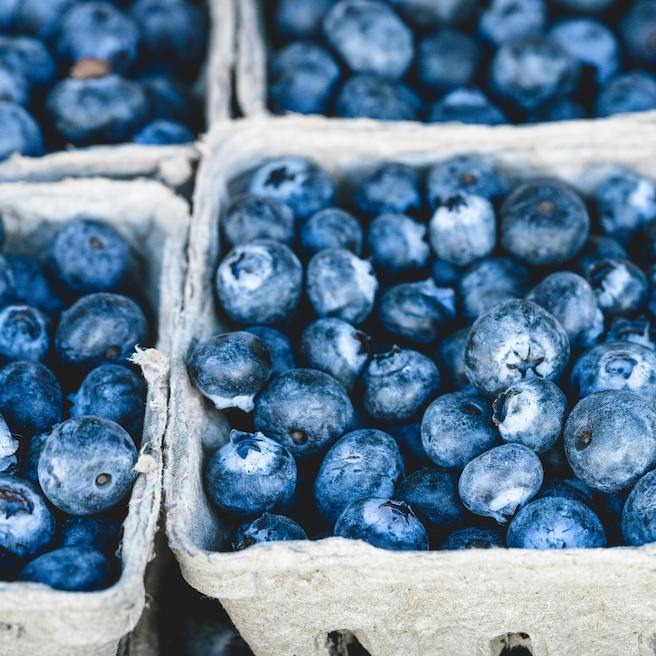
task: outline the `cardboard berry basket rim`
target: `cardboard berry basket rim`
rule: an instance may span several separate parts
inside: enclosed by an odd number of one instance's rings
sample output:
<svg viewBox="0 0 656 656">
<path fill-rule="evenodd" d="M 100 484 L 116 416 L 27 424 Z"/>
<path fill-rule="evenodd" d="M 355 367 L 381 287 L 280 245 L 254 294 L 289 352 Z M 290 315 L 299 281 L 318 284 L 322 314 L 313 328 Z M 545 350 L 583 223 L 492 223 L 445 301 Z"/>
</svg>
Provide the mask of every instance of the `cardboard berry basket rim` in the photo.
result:
<svg viewBox="0 0 656 656">
<path fill-rule="evenodd" d="M 226 440 L 229 427 L 223 415 L 213 410 L 189 382 L 184 360 L 194 342 L 223 329 L 213 299 L 214 273 L 220 257 L 219 217 L 245 173 L 272 157 L 297 154 L 310 157 L 339 179 L 347 172 L 357 174 L 387 160 L 423 167 L 461 153 L 484 152 L 515 178 L 550 173 L 584 185 L 589 167 L 608 163 L 628 166 L 656 178 L 656 119 L 643 116 L 631 120 L 609 119 L 601 132 L 594 124 L 577 122 L 515 128 L 433 126 L 308 118 L 254 119 L 216 127 L 201 145 L 203 157 L 197 180 L 189 244 L 183 316 L 177 327 L 172 353 L 170 418 L 166 433 L 164 483 L 167 536 L 185 578 L 195 588 L 221 602 L 257 656 L 334 654 L 334 635 L 355 636 L 372 656 L 407 654 L 463 656 L 499 656 L 506 645 L 529 645 L 533 656 L 593 656 L 654 656 L 656 645 L 656 546 L 551 552 L 507 549 L 460 552 L 393 552 L 336 537 L 313 541 L 260 544 L 236 553 L 218 551 L 230 538 L 206 499 L 201 472 L 206 455 Z"/>
<path fill-rule="evenodd" d="M 0 182 L 49 182 L 70 178 L 82 178 L 101 177 L 116 179 L 148 178 L 157 180 L 177 190 L 188 191 L 193 182 L 193 177 L 199 154 L 194 143 L 168 146 L 141 145 L 126 143 L 122 144 L 55 151 L 39 157 L 29 157 L 16 154 L 4 161 L 0 161 Z M 204 112 L 207 126 L 230 118 L 232 103 L 232 82 L 235 53 L 236 8 L 235 0 L 207 0 L 210 25 L 207 54 L 199 85 L 204 89 Z"/>
<path fill-rule="evenodd" d="M 4 656 L 29 656 L 36 654 L 51 656 L 96 656 L 116 654 L 119 640 L 136 625 L 145 603 L 144 576 L 148 562 L 154 557 L 153 544 L 161 503 L 162 441 L 166 426 L 169 394 L 169 354 L 176 323 L 180 315 L 189 213 L 188 204 L 170 189 L 155 181 L 126 182 L 102 179 L 85 180 L 80 179 L 49 183 L 0 183 L 0 214 L 5 224 L 8 250 L 42 255 L 56 226 L 70 218 L 91 217 L 109 222 L 128 239 L 139 259 L 138 271 L 148 303 L 156 317 L 157 342 L 154 348 L 138 348 L 133 360 L 141 367 L 147 386 L 146 410 L 141 448 L 136 468 L 138 475 L 131 492 L 120 550 L 121 577 L 107 590 L 85 593 L 57 591 L 41 584 L 17 582 L 0 583 L 0 653 Z"/>
</svg>

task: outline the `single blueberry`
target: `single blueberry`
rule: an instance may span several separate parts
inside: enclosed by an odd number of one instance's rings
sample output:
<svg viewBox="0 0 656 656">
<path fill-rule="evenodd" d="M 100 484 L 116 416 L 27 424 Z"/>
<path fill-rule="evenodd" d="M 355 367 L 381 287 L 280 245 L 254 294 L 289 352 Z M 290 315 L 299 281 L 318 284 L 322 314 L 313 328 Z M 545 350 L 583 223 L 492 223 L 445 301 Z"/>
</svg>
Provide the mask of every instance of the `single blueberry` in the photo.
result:
<svg viewBox="0 0 656 656">
<path fill-rule="evenodd" d="M 44 360 L 50 348 L 49 323 L 47 316 L 37 309 L 26 305 L 10 305 L 0 309 L 0 361 L 8 362 L 21 360 L 35 362 Z"/>
<path fill-rule="evenodd" d="M 49 314 L 58 314 L 64 309 L 64 303 L 58 295 L 46 274 L 43 264 L 35 258 L 28 256 L 11 253 L 6 253 L 5 258 L 10 267 L 14 281 L 14 299 L 27 305 L 35 307 Z"/>
<path fill-rule="evenodd" d="M 233 548 L 236 551 L 245 549 L 256 544 L 277 541 L 308 540 L 308 537 L 304 529 L 297 523 L 286 516 L 267 513 L 266 512 L 238 532 Z"/>
<path fill-rule="evenodd" d="M 282 37 L 286 39 L 304 39 L 316 36 L 320 30 L 323 17 L 332 6 L 335 0 L 277 0 L 274 16 L 276 31 Z"/>
<path fill-rule="evenodd" d="M 514 383 L 527 377 L 529 371 L 540 377 L 556 381 L 561 377 L 569 360 L 570 348 L 567 334 L 555 317 L 530 300 L 512 300 L 496 306 L 486 314 L 478 318 L 472 327 L 467 340 L 465 352 L 465 372 L 471 382 L 487 395 L 498 395 Z"/>
<path fill-rule="evenodd" d="M 53 505 L 67 513 L 80 516 L 92 515 L 116 506 L 129 492 L 136 475 L 134 469 L 138 456 L 134 441 L 124 429 L 113 421 L 91 416 L 71 418 L 54 427 L 45 443 L 39 460 L 38 469 L 39 482 L 44 493 Z"/>
<path fill-rule="evenodd" d="M 561 264 L 575 256 L 584 244 L 589 233 L 590 219 L 584 202 L 570 187 L 559 181 L 547 179 L 538 179 L 519 185 L 505 201 L 500 209 L 501 231 L 501 244 L 508 253 L 533 266 L 556 265 Z"/>
<path fill-rule="evenodd" d="M 485 197 L 463 193 L 459 193 L 444 200 L 436 209 L 430 222 L 430 240 L 437 257 L 455 265 L 464 266 L 489 255 L 496 245 L 496 220 L 493 206 Z"/>
<path fill-rule="evenodd" d="M 46 553 L 29 562 L 18 577 L 21 581 L 45 584 L 55 589 L 74 592 L 88 592 L 100 590 L 110 587 L 115 578 L 114 565 L 101 553 L 94 548 L 79 546 L 81 547 L 65 547 Z"/>
<path fill-rule="evenodd" d="M 331 375 L 343 385 L 346 390 L 351 390 L 368 361 L 370 353 L 370 339 L 366 334 L 340 319 L 326 318 L 309 323 L 301 335 L 300 348 L 301 357 L 307 367 L 321 371 Z"/>
<path fill-rule="evenodd" d="M 599 548 L 606 546 L 606 536 L 601 521 L 590 508 L 577 500 L 558 497 L 548 497 L 539 499 L 529 504 L 519 512 L 510 524 L 507 533 L 507 544 L 508 548 L 545 549 Z"/>
<path fill-rule="evenodd" d="M 656 77 L 646 72 L 636 71 L 617 75 L 609 80 L 600 91 L 596 101 L 596 117 L 606 117 L 619 114 L 648 111 L 656 108 Z"/>
<path fill-rule="evenodd" d="M 436 365 L 426 356 L 416 351 L 394 347 L 389 352 L 373 356 L 363 375 L 363 401 L 365 411 L 373 418 L 380 421 L 393 423 L 406 421 L 414 417 L 437 392 L 440 386 L 440 375 Z"/>
<path fill-rule="evenodd" d="M 400 163 L 389 162 L 379 165 L 358 182 L 355 194 L 355 205 L 360 212 L 369 218 L 373 218 L 382 214 L 405 214 L 416 215 L 421 209 L 423 204 L 420 177 L 418 171 L 414 168 Z"/>
<path fill-rule="evenodd" d="M 48 506 L 45 498 L 37 491 L 36 487 L 26 480 L 6 474 L 0 474 L 0 548 L 4 552 L 23 558 L 32 556 L 42 551 L 53 541 L 55 533 L 55 519 Z"/>
<path fill-rule="evenodd" d="M 656 542 L 656 471 L 652 471 L 640 478 L 629 494 L 623 509 L 621 517 L 621 527 L 622 535 L 627 544 L 637 546 Z"/>
<path fill-rule="evenodd" d="M 428 123 L 440 123 L 457 122 L 465 124 L 475 124 L 498 125 L 509 123 L 507 118 L 497 106 L 493 105 L 483 92 L 478 89 L 466 88 L 459 88 L 448 93 L 431 107 L 427 119 Z"/>
<path fill-rule="evenodd" d="M 615 317 L 605 337 L 606 342 L 624 342 L 636 344 L 646 347 L 652 350 L 656 350 L 656 328 L 646 317 L 642 316 L 633 320 L 622 317 Z"/>
<path fill-rule="evenodd" d="M 291 112 L 302 114 L 327 114 L 337 84 L 341 76 L 340 68 L 331 54 L 322 47 L 310 43 L 294 42 L 273 55 L 269 67 L 269 94 L 273 111 L 280 114 Z"/>
<path fill-rule="evenodd" d="M 366 118 L 389 121 L 410 121 L 418 119 L 421 106 L 420 100 L 411 88 L 404 84 L 368 74 L 359 74 L 348 79 L 341 87 L 337 95 L 335 103 L 335 116 L 342 118 Z"/>
<path fill-rule="evenodd" d="M 109 515 L 97 515 L 82 517 L 68 516 L 62 522 L 59 529 L 58 542 L 61 547 L 88 547 L 96 549 L 101 552 L 111 555 L 116 551 L 120 541 L 121 523 Z"/>
<path fill-rule="evenodd" d="M 590 235 L 588 239 L 580 251 L 573 263 L 575 270 L 581 275 L 587 277 L 590 266 L 598 261 L 608 259 L 628 259 L 628 255 L 625 249 L 619 242 L 612 238 L 598 235 Z"/>
<path fill-rule="evenodd" d="M 20 32 L 33 35 L 45 41 L 52 37 L 59 25 L 61 18 L 70 8 L 80 1 L 78 0 L 20 0 L 15 19 L 15 25 Z"/>
<path fill-rule="evenodd" d="M 359 258 L 348 250 L 342 249 L 329 249 L 317 253 L 310 261 L 307 271 L 307 291 L 310 302 L 318 317 L 335 317 L 356 325 L 364 321 L 372 311 L 378 284 L 370 262 Z"/>
<path fill-rule="evenodd" d="M 148 326 L 143 311 L 134 301 L 122 295 L 105 293 L 85 295 L 63 313 L 55 335 L 55 350 L 61 364 L 82 371 L 87 371 L 101 364 L 112 363 L 117 364 L 126 363 L 138 346 L 145 346 L 148 334 Z"/>
<path fill-rule="evenodd" d="M 0 474 L 16 474 L 18 469 L 19 462 L 18 455 L 20 444 L 19 440 L 12 434 L 4 418 L 0 414 Z M 21 455 L 21 466 L 23 459 Z"/>
<path fill-rule="evenodd" d="M 33 117 L 22 107 L 17 104 L 0 100 L 0 162 L 15 153 L 32 157 L 42 155 L 44 150 L 42 133 L 40 128 Z"/>
<path fill-rule="evenodd" d="M 24 439 L 49 430 L 62 419 L 63 394 L 60 385 L 53 373 L 44 364 L 31 362 L 20 361 L 11 363 L 0 370 L 0 412 L 6 421 L 12 433 Z"/>
<path fill-rule="evenodd" d="M 624 45 L 630 56 L 640 64 L 652 66 L 656 63 L 656 2 L 652 0 L 639 0 L 631 4 L 631 7 L 620 23 L 620 30 Z"/>
<path fill-rule="evenodd" d="M 645 274 L 634 264 L 628 260 L 605 259 L 596 262 L 589 267 L 587 277 L 597 297 L 598 305 L 605 314 L 616 315 L 630 315 L 640 312 L 647 300 L 648 284 Z"/>
<path fill-rule="evenodd" d="M 389 435 L 380 430 L 370 429 L 362 429 L 347 434 L 333 445 L 324 458 L 314 483 L 314 496 L 320 514 L 332 526 L 348 505 L 355 500 L 371 497 L 388 497 L 394 493 L 395 486 L 403 474 L 404 466 L 397 442 Z"/>
<path fill-rule="evenodd" d="M 335 524 L 334 535 L 350 539 L 359 539 L 380 548 L 395 550 L 428 550 L 428 536 L 424 527 L 410 507 L 405 502 L 381 498 L 366 498 L 354 501 L 345 509 Z"/>
<path fill-rule="evenodd" d="M 497 46 L 521 37 L 538 36 L 543 33 L 547 24 L 547 6 L 544 0 L 492 0 L 490 6 L 481 15 L 479 21 L 479 31 L 484 38 Z"/>
<path fill-rule="evenodd" d="M 252 326 L 245 329 L 246 331 L 256 336 L 263 342 L 271 357 L 272 365 L 272 372 L 274 375 L 290 369 L 296 368 L 296 362 L 292 345 L 288 337 L 278 330 L 265 326 Z"/>
<path fill-rule="evenodd" d="M 220 410 L 236 407 L 249 413 L 253 409 L 255 395 L 266 386 L 272 374 L 272 361 L 271 356 L 263 341 L 253 334 L 245 331 L 238 331 L 216 335 L 197 344 L 193 349 L 188 359 L 187 366 L 188 373 L 195 387 Z"/>
<path fill-rule="evenodd" d="M 234 247 L 219 264 L 216 275 L 216 289 L 218 298 L 222 308 L 233 321 L 243 324 L 260 324 L 267 325 L 277 323 L 288 317 L 297 307 L 301 297 L 303 273 L 301 263 L 291 250 L 284 244 L 266 239 L 260 239 Z"/>
<path fill-rule="evenodd" d="M 572 469 L 578 478 L 590 486 L 605 493 L 614 493 L 623 490 L 656 465 L 656 412 L 651 404 L 631 392 L 612 390 L 593 394 L 580 401 L 572 411 L 565 425 L 564 436 L 565 453 Z"/>
<path fill-rule="evenodd" d="M 194 136 L 192 131 L 186 126 L 180 123 L 162 119 L 158 119 L 146 124 L 133 138 L 134 143 L 145 145 L 177 145 L 190 143 L 194 141 Z"/>
<path fill-rule="evenodd" d="M 437 360 L 444 375 L 445 382 L 451 387 L 455 389 L 460 389 L 467 386 L 469 383 L 465 373 L 464 357 L 466 341 L 469 333 L 469 328 L 464 328 L 448 336 L 442 341 L 437 350 Z"/>
<path fill-rule="evenodd" d="M 289 156 L 272 160 L 261 166 L 254 172 L 248 185 L 248 191 L 253 194 L 267 197 L 280 203 L 288 205 L 299 220 L 305 220 L 320 210 L 334 205 L 336 190 L 335 183 L 325 171 L 309 159 L 297 156 Z"/>
<path fill-rule="evenodd" d="M 553 447 L 561 436 L 568 411 L 567 399 L 561 390 L 551 381 L 535 376 L 531 376 L 514 383 L 497 397 L 493 404 L 493 419 L 504 442 L 521 444 L 539 453 L 543 452 Z"/>
<path fill-rule="evenodd" d="M 338 248 L 348 249 L 357 255 L 361 252 L 363 237 L 363 230 L 357 219 L 349 213 L 337 208 L 327 208 L 316 213 L 301 225 L 300 242 L 303 252 L 310 257 L 323 250 Z"/>
<path fill-rule="evenodd" d="M 429 247 L 425 240 L 426 232 L 426 226 L 415 221 L 406 215 L 385 213 L 380 215 L 372 221 L 369 227 L 367 237 L 367 247 L 375 268 L 382 276 L 393 278 L 425 268 L 428 263 L 430 252 Z"/>
<path fill-rule="evenodd" d="M 77 392 L 68 396 L 71 402 L 70 415 L 74 417 L 93 415 L 114 421 L 130 433 L 136 440 L 140 439 L 143 424 L 146 400 L 146 385 L 144 380 L 132 370 L 120 365 L 104 364 L 93 369 L 83 380 Z"/>
<path fill-rule="evenodd" d="M 0 99 L 19 105 L 26 107 L 29 103 L 29 97 L 30 95 L 27 81 L 23 75 L 0 61 Z"/>
<path fill-rule="evenodd" d="M 573 350 L 590 347 L 596 342 L 604 330 L 603 315 L 597 303 L 597 297 L 591 286 L 582 276 L 566 271 L 561 271 L 549 275 L 528 293 L 526 298 L 536 303 L 552 314 L 561 324 L 567 334 Z"/>
<path fill-rule="evenodd" d="M 0 63 L 25 78 L 30 87 L 42 87 L 50 84 L 55 80 L 56 66 L 44 43 L 36 39 L 24 37 L 0 36 Z M 23 0 L 24 6 L 31 0 Z"/>
<path fill-rule="evenodd" d="M 231 203 L 221 221 L 223 234 L 230 248 L 258 239 L 268 239 L 281 242 L 290 245 L 294 239 L 294 216 L 289 208 L 269 198 L 256 196 L 252 194 L 243 194 L 234 199 Z"/>
<path fill-rule="evenodd" d="M 438 465 L 447 469 L 461 469 L 474 458 L 495 446 L 499 439 L 492 421 L 492 410 L 488 402 L 475 392 L 464 390 L 443 395 L 432 402 L 424 414 L 421 425 L 421 434 L 423 447 L 429 458 Z"/>
<path fill-rule="evenodd" d="M 479 48 L 475 40 L 464 33 L 448 28 L 442 28 L 437 32 L 422 38 L 418 45 L 416 59 L 417 73 L 421 84 L 426 90 L 441 92 L 468 86 L 472 81 L 476 73 L 479 63 Z"/>
<path fill-rule="evenodd" d="M 480 549 L 487 549 L 505 546 L 505 540 L 496 529 L 475 526 L 453 531 L 442 544 L 440 550 L 457 550 Z"/>
<path fill-rule="evenodd" d="M 297 479 L 297 468 L 293 456 L 287 448 L 259 432 L 249 433 L 233 430 L 230 435 L 230 440 L 213 454 L 207 464 L 205 477 L 206 489 L 210 498 L 217 508 L 234 514 L 246 516 L 268 512 L 290 500 L 295 492 Z"/>
<path fill-rule="evenodd" d="M 255 428 L 283 444 L 298 458 L 307 458 L 321 454 L 336 440 L 350 429 L 354 422 L 354 412 L 353 407 L 344 387 L 329 375 L 319 371 L 308 369 L 294 369 L 282 373 L 273 379 L 265 389 L 256 397 L 254 419 Z"/>
</svg>

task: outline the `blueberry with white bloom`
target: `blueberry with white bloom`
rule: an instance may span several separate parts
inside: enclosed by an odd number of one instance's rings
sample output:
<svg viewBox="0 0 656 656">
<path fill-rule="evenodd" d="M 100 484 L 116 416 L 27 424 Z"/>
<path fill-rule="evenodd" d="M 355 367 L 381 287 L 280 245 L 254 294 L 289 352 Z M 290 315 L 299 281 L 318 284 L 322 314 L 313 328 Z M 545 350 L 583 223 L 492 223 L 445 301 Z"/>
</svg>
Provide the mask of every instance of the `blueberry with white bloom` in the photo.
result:
<svg viewBox="0 0 656 656">
<path fill-rule="evenodd" d="M 233 546 L 235 551 L 243 550 L 255 544 L 277 541 L 305 540 L 309 539 L 304 529 L 297 523 L 291 519 L 285 516 L 265 512 L 251 523 L 245 526 L 237 532 L 236 540 Z"/>
<path fill-rule="evenodd" d="M 18 439 L 12 435 L 4 418 L 0 414 L 0 474 L 11 474 L 15 473 L 18 467 L 18 452 L 20 444 Z M 25 458 L 21 457 L 21 466 Z"/>
<path fill-rule="evenodd" d="M 624 315 L 637 313 L 642 309 L 647 299 L 648 285 L 646 277 L 639 267 L 628 260 L 607 259 L 596 262 L 589 267 L 587 277 L 596 294 L 599 306 L 604 313 L 612 315 Z"/>
<path fill-rule="evenodd" d="M 606 342 L 625 342 L 637 344 L 648 348 L 652 350 L 656 350 L 656 328 L 650 320 L 643 316 L 633 319 L 622 317 L 615 317 L 605 337 Z"/>
<path fill-rule="evenodd" d="M 638 480 L 627 499 L 622 512 L 621 523 L 622 534 L 627 544 L 636 546 L 656 542 L 656 471 L 652 471 Z"/>
<path fill-rule="evenodd" d="M 397 214 L 414 214 L 422 208 L 422 201 L 421 181 L 418 171 L 412 167 L 401 163 L 389 162 L 378 166 L 359 182 L 355 195 L 355 203 L 359 212 L 370 218 L 386 213 Z"/>
<path fill-rule="evenodd" d="M 306 255 L 311 256 L 323 250 L 335 248 L 343 248 L 351 251 L 359 256 L 362 247 L 363 237 L 362 227 L 356 218 L 346 211 L 336 208 L 326 208 L 313 215 L 301 225 L 300 241 L 301 247 Z"/>
<path fill-rule="evenodd" d="M 483 37 L 497 46 L 509 41 L 522 37 L 539 35 L 543 33 L 547 22 L 547 7 L 544 0 L 492 0 L 490 6 L 481 15 L 479 22 L 479 30 Z"/>
<path fill-rule="evenodd" d="M 25 305 L 9 305 L 0 310 L 0 361 L 6 362 L 20 360 L 36 362 L 44 360 L 50 348 L 49 321 L 46 315 L 39 309 Z"/>
</svg>

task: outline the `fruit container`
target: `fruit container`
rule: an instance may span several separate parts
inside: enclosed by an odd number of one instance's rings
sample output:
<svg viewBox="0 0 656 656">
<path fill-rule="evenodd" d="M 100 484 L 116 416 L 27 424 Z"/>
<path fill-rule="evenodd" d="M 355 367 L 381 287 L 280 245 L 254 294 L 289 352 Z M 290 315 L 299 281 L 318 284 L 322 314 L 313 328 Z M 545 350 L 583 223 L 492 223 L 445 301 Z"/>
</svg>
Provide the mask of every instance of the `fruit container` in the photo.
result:
<svg viewBox="0 0 656 656">
<path fill-rule="evenodd" d="M 302 155 L 312 158 L 336 178 L 342 194 L 348 193 L 349 179 L 389 160 L 424 168 L 456 154 L 483 152 L 515 179 L 537 174 L 554 174 L 584 186 L 589 168 L 602 163 L 622 164 L 654 177 L 653 151 L 656 146 L 656 123 L 646 116 L 607 120 L 603 132 L 590 122 L 551 123 L 529 128 L 443 127 L 361 121 L 341 122 L 317 118 L 250 119 L 231 129 L 218 125 L 202 145 L 205 156 L 199 171 L 190 235 L 188 269 L 184 295 L 184 315 L 179 322 L 172 353 L 170 419 L 166 434 L 164 488 L 168 539 L 186 580 L 205 595 L 219 600 L 257 656 L 344 654 L 451 656 L 533 655 L 653 656 L 656 652 L 656 567 L 656 547 L 547 551 L 502 549 L 465 551 L 393 552 L 341 538 L 260 544 L 238 552 L 230 552 L 228 530 L 213 512 L 204 491 L 202 472 L 205 455 L 226 441 L 229 424 L 194 388 L 186 373 L 185 358 L 195 340 L 206 338 L 224 328 L 215 308 L 213 282 L 221 250 L 218 218 L 248 172 L 273 156 Z M 351 647 L 357 641 L 365 651 Z"/>
<path fill-rule="evenodd" d="M 193 177 L 199 155 L 194 144 L 170 146 L 158 146 L 126 144 L 55 151 L 38 158 L 15 155 L 4 161 L 0 161 L 0 182 L 50 182 L 70 178 L 105 177 L 115 179 L 127 179 L 142 178 L 154 179 L 181 192 L 190 192 L 193 185 Z M 211 26 L 208 42 L 207 57 L 197 87 L 203 91 L 205 120 L 208 126 L 214 122 L 228 119 L 231 114 L 231 91 L 234 53 L 235 9 L 234 0 L 208 0 Z"/>
<path fill-rule="evenodd" d="M 142 268 L 139 272 L 149 304 L 157 318 L 157 347 L 137 351 L 134 358 L 141 368 L 148 387 L 143 440 L 136 468 L 139 474 L 135 481 L 123 530 L 120 580 L 104 591 L 76 593 L 58 591 L 39 584 L 16 582 L 0 583 L 0 653 L 7 656 L 31 656 L 38 653 L 47 656 L 108 656 L 116 654 L 120 638 L 136 626 L 146 601 L 144 582 L 146 567 L 154 555 L 154 540 L 160 510 L 162 466 L 161 445 L 167 421 L 169 358 L 173 332 L 181 311 L 181 299 L 189 212 L 187 203 L 161 184 L 153 181 L 125 182 L 100 179 L 88 180 L 79 179 L 48 184 L 18 183 L 0 184 L 0 212 L 6 227 L 8 248 L 16 252 L 39 254 L 44 253 L 56 226 L 73 217 L 93 217 L 106 221 L 119 230 L 142 256 Z"/>
</svg>

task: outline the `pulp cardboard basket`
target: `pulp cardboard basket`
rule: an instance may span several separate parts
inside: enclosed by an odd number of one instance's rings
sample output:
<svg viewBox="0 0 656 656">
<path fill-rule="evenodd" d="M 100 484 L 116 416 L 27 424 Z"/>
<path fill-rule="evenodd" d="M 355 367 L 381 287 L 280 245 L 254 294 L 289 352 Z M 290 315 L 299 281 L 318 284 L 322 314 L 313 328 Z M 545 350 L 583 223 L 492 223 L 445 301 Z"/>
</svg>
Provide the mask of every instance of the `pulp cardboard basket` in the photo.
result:
<svg viewBox="0 0 656 656">
<path fill-rule="evenodd" d="M 43 256 L 56 227 L 69 218 L 84 217 L 105 220 L 118 229 L 130 242 L 138 255 L 138 277 L 149 305 L 158 319 L 156 349 L 138 350 L 135 360 L 141 367 L 148 386 L 145 422 L 140 456 L 135 469 L 139 472 L 130 497 L 128 514 L 124 523 L 121 553 L 122 572 L 119 581 L 107 590 L 89 593 L 55 591 L 41 584 L 27 583 L 0 583 L 0 654 L 7 656 L 106 656 L 115 655 L 119 641 L 138 621 L 145 603 L 144 576 L 147 564 L 154 557 L 153 542 L 160 508 L 162 467 L 161 446 L 166 425 L 169 394 L 169 354 L 176 325 L 180 317 L 189 211 L 187 203 L 161 184 L 151 181 L 129 183 L 99 179 L 95 180 L 73 180 L 50 184 L 20 183 L 0 185 L 0 210 L 7 232 L 6 250 Z"/>
<path fill-rule="evenodd" d="M 104 177 L 118 179 L 148 178 L 157 180 L 179 191 L 190 192 L 199 153 L 193 144 L 170 146 L 159 146 L 128 144 L 111 145 L 56 151 L 37 158 L 15 155 L 4 161 L 0 161 L 0 182 L 48 182 L 71 178 Z M 235 0 L 208 0 L 210 23 L 207 58 L 198 85 L 205 98 L 204 106 L 207 125 L 229 118 L 231 114 L 232 96 L 232 77 L 234 61 L 236 18 Z"/>
</svg>

